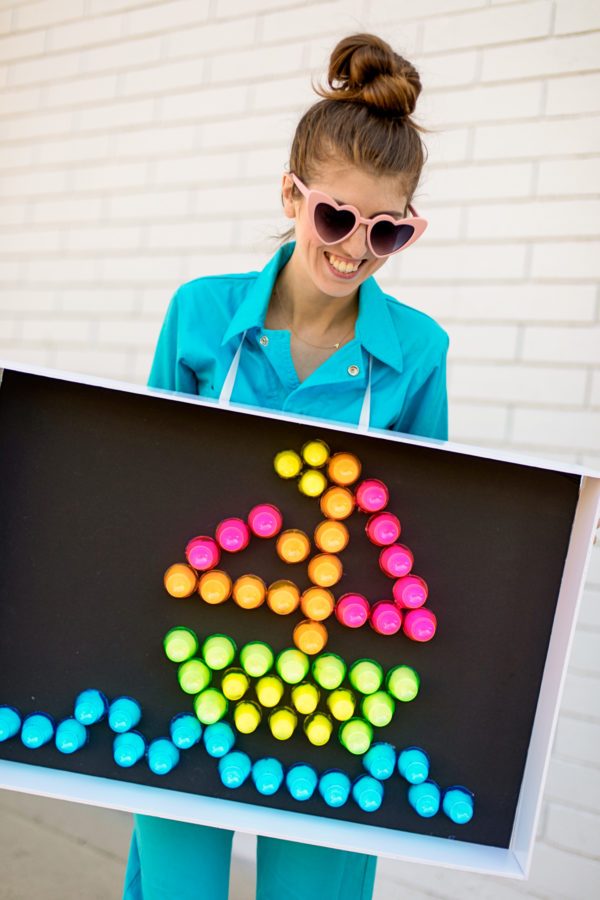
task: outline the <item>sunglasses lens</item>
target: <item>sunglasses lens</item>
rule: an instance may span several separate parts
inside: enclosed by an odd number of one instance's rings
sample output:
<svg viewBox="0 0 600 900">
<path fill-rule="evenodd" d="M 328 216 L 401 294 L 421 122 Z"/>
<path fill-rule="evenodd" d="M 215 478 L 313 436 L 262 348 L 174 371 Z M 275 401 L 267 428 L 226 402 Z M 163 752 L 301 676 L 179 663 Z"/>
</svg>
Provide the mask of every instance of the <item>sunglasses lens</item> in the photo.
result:
<svg viewBox="0 0 600 900">
<path fill-rule="evenodd" d="M 348 210 L 339 210 L 327 203 L 322 202 L 315 205 L 314 216 L 314 223 L 317 231 L 322 240 L 326 243 L 335 243 L 343 239 L 353 228 L 356 220 L 354 214 Z"/>
<path fill-rule="evenodd" d="M 406 244 L 412 237 L 414 233 L 414 226 L 406 224 L 395 225 L 394 223 L 386 221 L 379 221 L 373 227 L 371 233 L 371 241 L 373 248 L 377 254 L 383 255 L 387 255 L 396 251 Z"/>
</svg>

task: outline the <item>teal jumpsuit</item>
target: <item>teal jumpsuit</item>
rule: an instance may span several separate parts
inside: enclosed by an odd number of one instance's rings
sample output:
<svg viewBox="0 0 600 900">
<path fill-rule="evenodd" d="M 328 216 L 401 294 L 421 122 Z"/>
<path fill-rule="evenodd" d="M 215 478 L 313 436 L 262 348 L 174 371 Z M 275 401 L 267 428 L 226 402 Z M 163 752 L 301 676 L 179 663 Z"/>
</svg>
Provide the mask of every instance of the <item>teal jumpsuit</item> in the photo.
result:
<svg viewBox="0 0 600 900">
<path fill-rule="evenodd" d="M 354 339 L 337 351 L 301 383 L 297 377 L 290 353 L 290 333 L 262 327 L 276 276 L 292 254 L 294 244 L 286 244 L 261 272 L 200 278 L 182 286 L 173 297 L 161 332 L 149 380 L 149 386 L 219 399 L 228 374 L 235 368 L 231 402 L 345 422 L 353 426 L 359 422 L 368 390 L 370 427 L 447 440 L 446 356 L 448 341 L 446 333 L 430 318 L 383 293 L 371 277 L 359 288 L 359 309 Z M 123 900 L 227 900 L 233 832 L 137 814 L 126 875 Z M 257 844 L 257 900 L 369 900 L 372 896 L 377 858 L 373 856 L 259 836 Z"/>
</svg>

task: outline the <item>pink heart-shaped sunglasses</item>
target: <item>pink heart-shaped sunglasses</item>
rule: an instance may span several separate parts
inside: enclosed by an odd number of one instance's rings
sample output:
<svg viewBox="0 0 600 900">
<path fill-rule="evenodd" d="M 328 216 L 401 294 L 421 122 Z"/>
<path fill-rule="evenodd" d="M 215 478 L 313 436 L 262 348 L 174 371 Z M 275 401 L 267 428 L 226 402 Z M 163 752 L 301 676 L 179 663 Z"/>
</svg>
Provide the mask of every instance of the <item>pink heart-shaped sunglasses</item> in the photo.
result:
<svg viewBox="0 0 600 900">
<path fill-rule="evenodd" d="M 293 182 L 307 200 L 308 214 L 318 238 L 325 245 L 337 244 L 352 235 L 361 224 L 367 225 L 366 234 L 368 247 L 374 256 L 379 258 L 386 257 L 406 248 L 417 240 L 427 227 L 427 221 L 419 217 L 415 209 L 409 205 L 412 217 L 397 219 L 384 213 L 368 219 L 362 216 L 356 207 L 346 204 L 340 205 L 332 197 L 320 191 L 309 189 L 294 173 L 290 173 Z"/>
</svg>

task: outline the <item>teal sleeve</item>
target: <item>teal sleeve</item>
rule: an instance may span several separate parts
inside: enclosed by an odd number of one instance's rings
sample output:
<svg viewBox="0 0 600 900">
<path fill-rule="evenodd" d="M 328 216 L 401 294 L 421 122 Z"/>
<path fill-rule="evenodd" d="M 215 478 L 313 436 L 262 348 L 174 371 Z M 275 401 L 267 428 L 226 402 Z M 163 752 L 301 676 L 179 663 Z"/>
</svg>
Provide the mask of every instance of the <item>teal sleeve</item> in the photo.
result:
<svg viewBox="0 0 600 900">
<path fill-rule="evenodd" d="M 181 320 L 180 300 L 178 291 L 172 299 L 165 317 L 158 341 L 148 381 L 148 386 L 152 387 L 183 392 L 191 394 L 197 394 L 197 379 L 192 369 L 186 364 L 184 342 L 186 331 Z"/>
<path fill-rule="evenodd" d="M 448 440 L 448 410 L 446 376 L 446 363 L 447 341 L 442 356 L 438 364 L 433 369 L 427 378 L 411 397 L 408 406 L 403 411 L 402 416 L 393 426 L 393 430 L 420 436 L 444 441 Z"/>
</svg>

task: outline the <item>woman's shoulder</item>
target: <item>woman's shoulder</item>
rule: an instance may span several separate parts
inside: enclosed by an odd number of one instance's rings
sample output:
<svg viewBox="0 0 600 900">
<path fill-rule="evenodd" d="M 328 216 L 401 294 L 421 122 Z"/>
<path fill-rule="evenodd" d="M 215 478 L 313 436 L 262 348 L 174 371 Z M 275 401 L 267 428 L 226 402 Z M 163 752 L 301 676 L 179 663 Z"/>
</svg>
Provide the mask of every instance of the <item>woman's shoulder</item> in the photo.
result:
<svg viewBox="0 0 600 900">
<path fill-rule="evenodd" d="M 184 306 L 189 305 L 193 306 L 204 303 L 207 298 L 225 303 L 234 300 L 241 301 L 258 276 L 258 272 L 252 271 L 250 272 L 207 275 L 198 277 L 184 283 L 178 288 L 175 295 L 179 303 Z"/>
<path fill-rule="evenodd" d="M 402 325 L 410 324 L 411 328 L 420 333 L 427 335 L 429 339 L 433 339 L 443 344 L 448 344 L 448 337 L 447 333 L 441 325 L 433 318 L 428 314 L 397 299 L 390 295 L 386 294 L 385 297 L 387 307 L 395 323 Z"/>
<path fill-rule="evenodd" d="M 417 354 L 421 357 L 427 356 L 433 359 L 445 356 L 449 345 L 449 338 L 447 332 L 436 320 L 426 313 L 399 300 L 388 293 L 384 293 L 384 301 L 394 327 L 395 333 L 403 355 Z"/>
</svg>

